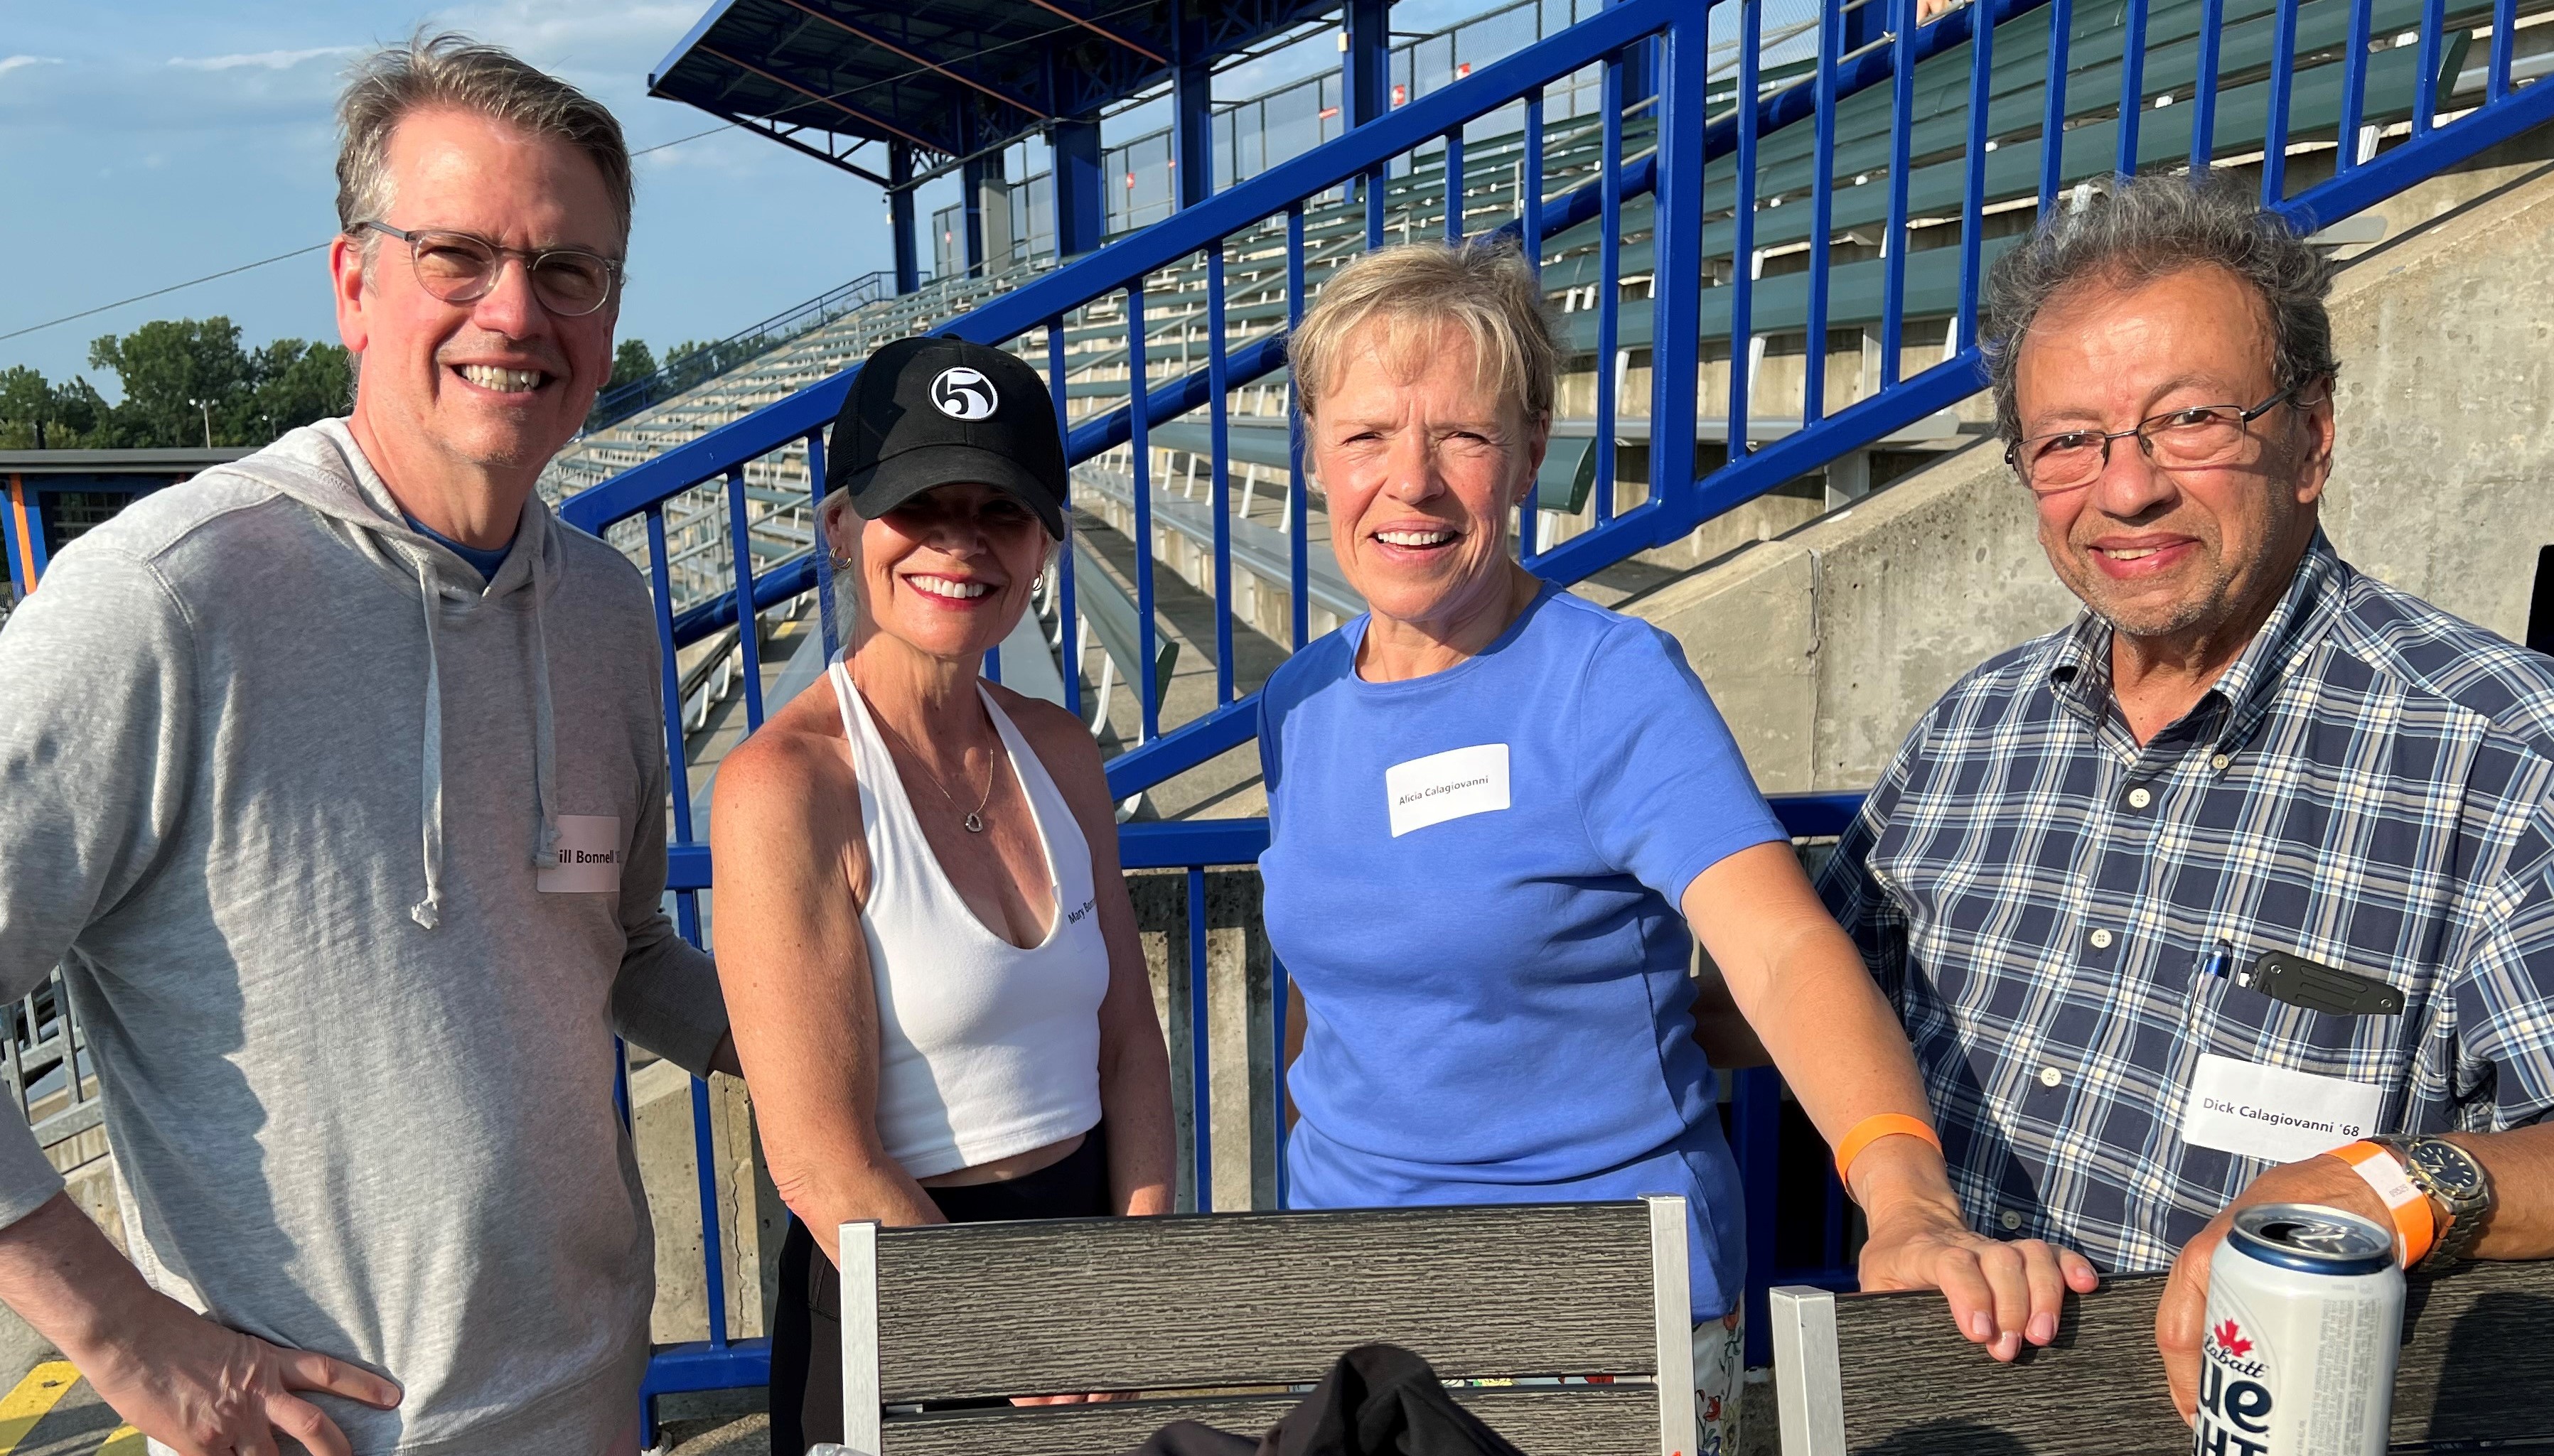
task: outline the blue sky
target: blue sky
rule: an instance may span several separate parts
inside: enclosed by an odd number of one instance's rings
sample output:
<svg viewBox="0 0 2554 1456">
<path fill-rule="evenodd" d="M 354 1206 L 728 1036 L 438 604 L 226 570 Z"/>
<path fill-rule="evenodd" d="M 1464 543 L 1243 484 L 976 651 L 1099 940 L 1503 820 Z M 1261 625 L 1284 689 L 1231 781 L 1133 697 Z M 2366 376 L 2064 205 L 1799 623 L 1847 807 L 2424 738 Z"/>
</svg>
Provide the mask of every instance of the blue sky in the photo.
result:
<svg viewBox="0 0 2554 1456">
<path fill-rule="evenodd" d="M 129 0 L 68 4 L 0 0 L 0 334 L 328 239 L 334 228 L 332 104 L 346 63 L 362 51 L 427 26 L 471 32 L 571 80 L 615 109 L 637 151 L 718 127 L 715 117 L 644 94 L 645 76 L 707 9 L 710 0 Z M 621 333 L 663 349 L 681 338 L 721 338 L 865 273 L 892 266 L 884 200 L 875 187 L 752 134 L 728 130 L 643 155 Z M 0 368 L 31 364 L 58 381 L 84 372 L 112 396 L 115 381 L 86 370 L 89 341 L 158 318 L 229 315 L 252 345 L 283 336 L 334 341 L 322 252 L 0 342 Z M 1218 98 L 1228 102 L 1337 62 L 1327 34 L 1218 77 Z M 1401 0 L 1392 13 L 1396 31 L 1427 31 L 1496 7 L 1500 0 Z M 1154 104 L 1109 119 L 1109 144 L 1167 124 L 1167 112 Z M 920 216 L 958 200 L 954 177 L 919 189 Z M 1012 176 L 1044 168 L 1043 148 L 1032 146 Z"/>
<path fill-rule="evenodd" d="M 703 112 L 644 96 L 645 75 L 707 7 L 708 0 L 483 0 L 437 7 L 362 0 L 122 0 L 106 5 L 0 0 L 0 333 L 326 239 L 334 230 L 332 103 L 344 66 L 356 52 L 427 24 L 470 31 L 572 80 L 613 107 L 638 149 L 717 126 Z M 874 187 L 760 139 L 731 131 L 642 157 L 623 332 L 661 348 L 681 337 L 720 337 L 868 271 L 890 266 L 882 197 Z M 0 367 L 29 364 L 58 379 L 84 372 L 89 340 L 157 318 L 229 314 L 252 344 L 283 336 L 334 340 L 321 253 L 0 343 Z"/>
</svg>

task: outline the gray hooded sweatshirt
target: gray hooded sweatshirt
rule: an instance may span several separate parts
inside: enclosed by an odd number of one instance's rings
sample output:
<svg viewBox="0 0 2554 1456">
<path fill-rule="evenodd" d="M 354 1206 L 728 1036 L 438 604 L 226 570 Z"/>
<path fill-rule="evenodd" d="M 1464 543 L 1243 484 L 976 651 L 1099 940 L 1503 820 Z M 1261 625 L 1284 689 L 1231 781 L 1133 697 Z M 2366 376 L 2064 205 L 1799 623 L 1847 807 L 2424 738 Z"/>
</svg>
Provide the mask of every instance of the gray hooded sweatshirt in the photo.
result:
<svg viewBox="0 0 2554 1456">
<path fill-rule="evenodd" d="M 408 526 L 343 422 L 332 419 L 139 503 L 63 550 L 0 635 L 0 996 L 27 993 L 60 960 L 92 1045 L 136 1258 L 156 1285 L 225 1324 L 277 1343 L 353 1359 L 403 1383 L 405 1403 L 390 1413 L 318 1397 L 360 1453 L 578 1456 L 603 1451 L 631 1422 L 648 1349 L 652 1238 L 634 1157 L 615 1110 L 614 1031 L 699 1073 L 727 1027 L 713 968 L 664 919 L 666 770 L 656 642 L 646 588 L 622 555 L 528 501 L 514 549 L 492 582 Z M 22 1124 L 0 1117 L 0 1225 L 24 1217 L 63 1185 Z"/>
</svg>

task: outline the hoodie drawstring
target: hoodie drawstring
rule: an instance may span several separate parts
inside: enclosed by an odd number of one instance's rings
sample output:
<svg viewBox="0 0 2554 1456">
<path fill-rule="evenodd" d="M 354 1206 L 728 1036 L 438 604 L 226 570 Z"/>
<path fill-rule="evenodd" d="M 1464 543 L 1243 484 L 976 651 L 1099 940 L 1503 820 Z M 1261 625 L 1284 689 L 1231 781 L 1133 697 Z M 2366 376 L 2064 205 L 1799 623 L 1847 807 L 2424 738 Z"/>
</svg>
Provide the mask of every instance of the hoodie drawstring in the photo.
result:
<svg viewBox="0 0 2554 1456">
<path fill-rule="evenodd" d="M 440 602 L 431 563 L 420 555 L 416 561 L 424 617 L 428 669 L 424 698 L 422 733 L 422 860 L 426 897 L 409 909 L 410 919 L 429 932 L 438 925 L 440 912 L 440 883 L 443 859 L 441 708 L 436 632 Z"/>
<path fill-rule="evenodd" d="M 535 741 L 535 788 L 539 819 L 531 861 L 536 870 L 555 866 L 560 830 L 553 800 L 555 749 L 554 724 L 543 606 L 546 591 L 545 539 L 535 538 L 522 543 L 531 550 L 530 566 L 533 627 L 532 683 Z"/>
</svg>

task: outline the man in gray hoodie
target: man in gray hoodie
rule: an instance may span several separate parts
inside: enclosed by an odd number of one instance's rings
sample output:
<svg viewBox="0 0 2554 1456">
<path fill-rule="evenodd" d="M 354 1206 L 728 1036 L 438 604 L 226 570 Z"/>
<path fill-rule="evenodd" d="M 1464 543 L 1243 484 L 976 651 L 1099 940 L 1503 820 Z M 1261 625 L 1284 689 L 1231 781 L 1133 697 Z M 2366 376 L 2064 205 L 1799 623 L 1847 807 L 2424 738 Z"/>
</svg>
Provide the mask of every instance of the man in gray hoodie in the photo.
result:
<svg viewBox="0 0 2554 1456">
<path fill-rule="evenodd" d="M 0 638 L 0 996 L 21 996 L 61 960 L 94 1049 L 137 1272 L 75 1208 L 25 1127 L 0 1127 L 0 1293 L 160 1449 L 195 1456 L 266 1456 L 284 1436 L 315 1452 L 585 1456 L 632 1449 L 652 1293 L 650 1224 L 615 1103 L 615 1031 L 698 1073 L 732 1056 L 713 968 L 662 916 L 667 769 L 647 589 L 614 549 L 558 523 L 532 491 L 539 468 L 573 434 L 610 368 L 631 170 L 619 128 L 601 106 L 503 53 L 443 36 L 388 51 L 362 65 L 341 106 L 340 238 L 331 257 L 341 335 L 361 359 L 355 410 L 141 503 L 63 551 Z"/>
</svg>

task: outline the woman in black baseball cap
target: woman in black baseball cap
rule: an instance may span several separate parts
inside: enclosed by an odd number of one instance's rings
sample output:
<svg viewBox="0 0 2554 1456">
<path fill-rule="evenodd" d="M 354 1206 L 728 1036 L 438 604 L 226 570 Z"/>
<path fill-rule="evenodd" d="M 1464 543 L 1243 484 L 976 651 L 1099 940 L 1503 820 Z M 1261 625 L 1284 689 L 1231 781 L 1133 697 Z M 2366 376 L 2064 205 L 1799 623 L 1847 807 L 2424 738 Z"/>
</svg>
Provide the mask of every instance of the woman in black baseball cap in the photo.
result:
<svg viewBox="0 0 2554 1456">
<path fill-rule="evenodd" d="M 720 974 L 773 1179 L 796 1216 L 784 1245 L 772 1338 L 772 1449 L 790 1456 L 842 1434 L 836 1253 L 838 1226 L 1168 1212 L 1173 1192 L 1169 1067 L 1116 851 L 1113 807 L 1093 739 L 1071 712 L 980 680 L 983 655 L 1009 636 L 1065 533 L 1065 457 L 1045 383 L 1014 355 L 954 338 L 905 338 L 882 347 L 861 369 L 834 426 L 820 525 L 854 607 L 845 656 L 723 761 L 714 798 L 712 843 L 722 880 L 715 932 Z"/>
</svg>

